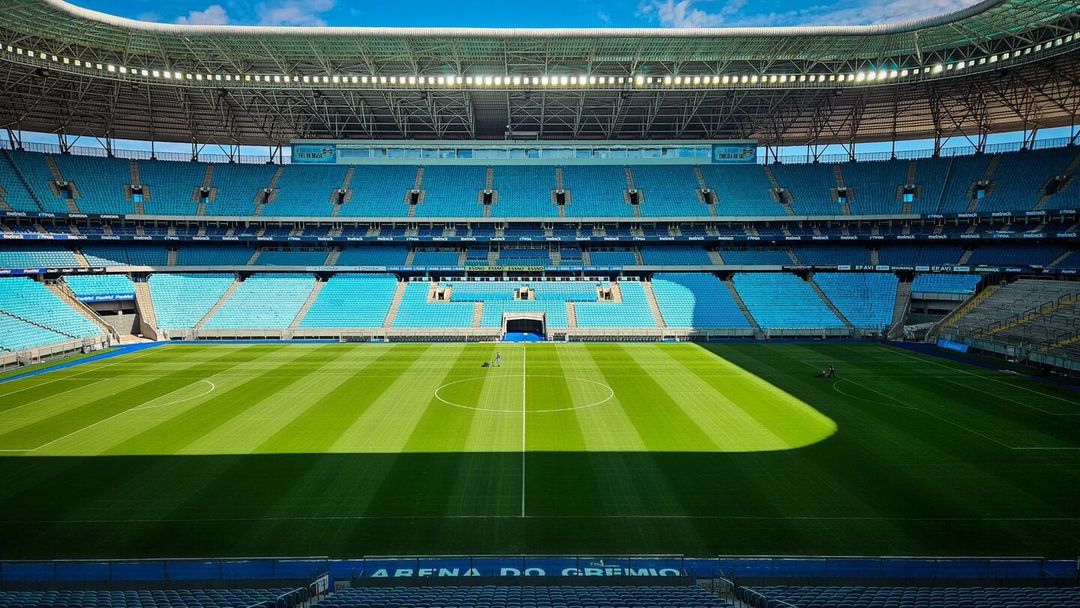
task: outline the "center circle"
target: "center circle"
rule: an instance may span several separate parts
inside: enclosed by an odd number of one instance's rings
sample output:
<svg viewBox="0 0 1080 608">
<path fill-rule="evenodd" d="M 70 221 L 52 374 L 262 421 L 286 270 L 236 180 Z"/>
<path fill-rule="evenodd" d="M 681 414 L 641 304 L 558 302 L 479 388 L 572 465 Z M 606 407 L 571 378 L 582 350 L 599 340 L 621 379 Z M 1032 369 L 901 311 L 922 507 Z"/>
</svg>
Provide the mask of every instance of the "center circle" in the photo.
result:
<svg viewBox="0 0 1080 608">
<path fill-rule="evenodd" d="M 471 377 L 450 382 L 437 388 L 433 396 L 446 405 L 462 409 L 486 412 L 503 413 L 521 413 L 524 408 L 521 404 L 522 386 L 522 376 L 510 374 Z M 530 374 L 527 378 L 554 378 L 563 380 L 569 387 L 573 387 L 589 401 L 579 405 L 552 404 L 546 407 L 525 409 L 527 413 L 545 413 L 571 411 L 591 408 L 610 401 L 614 396 L 614 391 L 609 385 L 597 381 L 567 376 Z M 499 379 L 512 384 L 516 379 L 516 396 L 503 404 L 485 404 L 479 402 L 483 383 Z"/>
</svg>

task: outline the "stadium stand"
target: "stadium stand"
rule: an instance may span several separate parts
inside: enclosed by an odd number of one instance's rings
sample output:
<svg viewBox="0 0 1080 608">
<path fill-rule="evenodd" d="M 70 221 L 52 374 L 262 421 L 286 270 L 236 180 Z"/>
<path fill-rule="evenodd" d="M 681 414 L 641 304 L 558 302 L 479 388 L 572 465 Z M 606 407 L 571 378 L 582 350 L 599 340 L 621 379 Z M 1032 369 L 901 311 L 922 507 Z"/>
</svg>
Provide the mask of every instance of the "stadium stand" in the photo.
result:
<svg viewBox="0 0 1080 608">
<path fill-rule="evenodd" d="M 866 247 L 858 245 L 840 245 L 801 246 L 792 248 L 801 263 L 815 265 L 852 264 L 867 265 L 871 264 L 871 253 Z"/>
<path fill-rule="evenodd" d="M 887 329 L 892 322 L 897 292 L 898 280 L 895 275 L 883 273 L 834 273 L 820 272 L 814 274 L 813 280 L 829 300 L 852 325 L 859 329 L 879 331 Z"/>
<path fill-rule="evenodd" d="M 640 249 L 643 260 L 646 265 L 662 265 L 691 266 L 710 265 L 714 263 L 710 258 L 705 249 L 699 246 L 670 246 L 666 247 L 656 246 L 645 246 Z"/>
<path fill-rule="evenodd" d="M 479 608 L 485 606 L 500 606 L 506 608 L 539 608 L 545 606 L 583 608 L 617 608 L 631 606 L 640 606 L 654 608 L 729 608 L 733 605 L 695 586 L 676 587 L 670 586 L 505 586 L 485 585 L 481 586 L 373 587 L 357 587 L 335 593 L 319 603 L 328 608 L 374 608 L 380 606 L 400 608 L 424 608 L 443 605 L 447 608 Z"/>
<path fill-rule="evenodd" d="M 0 608 L 48 608 L 55 607 L 76 608 L 230 608 L 254 606 L 273 606 L 275 599 L 286 595 L 295 590 L 283 588 L 279 589 L 177 589 L 120 591 L 102 590 L 0 591 Z"/>
<path fill-rule="evenodd" d="M 294 216 L 331 215 L 332 211 L 331 199 L 334 192 L 343 184 L 348 168 L 343 166 L 318 166 L 290 165 L 285 168 L 276 184 L 276 194 L 270 204 L 266 205 L 261 215 L 270 216 Z"/>
<path fill-rule="evenodd" d="M 892 160 L 876 162 L 849 162 L 840 166 L 844 182 L 851 190 L 850 208 L 853 215 L 898 214 L 904 212 L 904 205 L 898 193 L 906 183 L 909 163 L 905 161 Z"/>
<path fill-rule="evenodd" d="M 301 322 L 299 327 L 308 329 L 331 328 L 377 328 L 383 325 L 395 294 L 398 280 L 392 275 L 346 275 L 333 276 L 327 281 Z"/>
<path fill-rule="evenodd" d="M 841 329 L 845 325 L 829 308 L 806 282 L 794 275 L 774 273 L 734 273 L 732 280 L 740 296 L 753 317 L 762 329 L 777 330 L 794 328 L 809 329 Z M 783 293 L 783 297 L 776 296 Z"/>
<path fill-rule="evenodd" d="M 70 338 L 59 333 L 5 314 L 0 310 L 0 351 L 16 352 L 68 341 Z"/>
<path fill-rule="evenodd" d="M 1 278 L 0 283 L 0 312 L 37 325 L 72 339 L 84 338 L 101 334 L 102 330 L 85 317 L 77 312 L 43 285 L 28 278 Z"/>
<path fill-rule="evenodd" d="M 389 245 L 365 245 L 367 246 L 348 247 L 343 250 L 337 260 L 337 265 L 342 266 L 395 266 L 404 265 L 408 254 L 407 248 L 403 246 Z"/>
<path fill-rule="evenodd" d="M 566 206 L 565 212 L 568 217 L 629 217 L 633 215 L 632 207 L 624 199 L 624 192 L 627 188 L 625 168 L 609 166 L 577 166 L 569 165 L 562 168 L 563 187 L 571 193 L 570 204 Z"/>
<path fill-rule="evenodd" d="M 414 166 L 388 165 L 357 165 L 351 185 L 353 191 L 351 200 L 340 208 L 340 216 L 371 216 L 382 217 L 405 216 L 409 213 L 405 194 L 415 186 L 418 167 Z"/>
<path fill-rule="evenodd" d="M 642 193 L 644 201 L 641 207 L 641 216 L 700 216 L 708 213 L 704 205 L 698 198 L 697 191 L 698 185 L 692 166 L 652 166 L 646 165 L 630 167 L 635 187 Z"/>
<path fill-rule="evenodd" d="M 702 273 L 659 273 L 652 276 L 652 288 L 666 326 L 674 328 L 749 328 L 750 324 L 739 308 L 728 288 L 715 275 Z"/>
<path fill-rule="evenodd" d="M 5 172 L 2 184 L 8 192 L 25 192 L 24 196 L 16 196 L 14 201 L 17 210 L 31 212 L 43 211 L 54 213 L 66 213 L 72 211 L 50 185 L 56 181 L 47 163 L 47 155 L 20 151 L 4 152 L 10 159 L 11 173 Z M 20 175 L 26 180 L 30 190 L 22 187 Z"/>
<path fill-rule="evenodd" d="M 135 295 L 134 283 L 125 275 L 75 275 L 66 277 L 65 282 L 78 299 L 112 298 L 117 299 L 133 299 Z"/>
<path fill-rule="evenodd" d="M 146 214 L 175 215 L 195 215 L 198 210 L 198 201 L 197 192 L 204 184 L 208 165 L 201 163 L 185 163 L 162 161 L 138 161 L 138 170 L 141 181 L 141 186 L 145 186 L 148 191 L 142 206 Z"/>
<path fill-rule="evenodd" d="M 7 268 L 72 267 L 80 266 L 77 258 L 70 250 L 52 245 L 36 246 L 38 245 L 20 246 L 6 245 L 0 252 L 0 267 Z"/>
<path fill-rule="evenodd" d="M 916 275 L 911 288 L 913 293 L 958 294 L 969 295 L 974 293 L 982 277 L 977 275 L 927 274 Z"/>
<path fill-rule="evenodd" d="M 177 265 L 181 266 L 222 265 L 246 265 L 252 257 L 255 251 L 255 247 L 239 245 L 187 245 L 177 248 Z"/>
<path fill-rule="evenodd" d="M 62 154 L 52 156 L 61 173 L 78 191 L 79 196 L 77 201 L 78 209 L 85 213 L 134 213 L 137 207 L 125 191 L 125 186 L 131 185 L 130 161 L 113 158 L 104 158 Z"/>
<path fill-rule="evenodd" d="M 786 250 L 776 249 L 722 249 L 718 252 L 726 265 L 789 265 L 795 263 Z"/>
<path fill-rule="evenodd" d="M 772 186 L 765 171 L 759 166 L 738 166 L 724 167 L 713 165 L 706 165 L 699 168 L 709 188 L 716 193 L 718 201 L 716 205 L 718 215 L 732 216 L 780 215 L 784 213 L 783 208 L 772 200 Z"/>
<path fill-rule="evenodd" d="M 415 215 L 425 217 L 469 217 L 483 214 L 478 203 L 480 191 L 484 189 L 487 171 L 486 167 L 472 166 L 449 167 L 445 166 L 431 166 L 424 169 L 423 182 L 424 198 L 422 203 L 416 207 Z"/>
<path fill-rule="evenodd" d="M 80 248 L 90 266 L 165 266 L 168 262 L 168 251 L 165 246 L 134 243 L 128 243 L 121 245 L 85 245 Z"/>
<path fill-rule="evenodd" d="M 296 317 L 315 285 L 315 276 L 303 274 L 254 274 L 243 281 L 231 295 L 205 323 L 206 329 L 287 329 Z"/>
<path fill-rule="evenodd" d="M 222 297 L 235 280 L 235 276 L 230 274 L 178 274 L 155 274 L 150 276 L 148 281 L 158 324 L 161 329 L 191 329 L 201 320 Z"/>
<path fill-rule="evenodd" d="M 428 302 L 428 296 L 433 284 L 423 281 L 409 282 L 405 289 L 402 301 L 393 323 L 394 327 L 407 329 L 430 328 L 466 328 L 471 326 L 475 308 L 472 302 Z M 446 287 L 446 284 L 439 284 L 439 287 Z"/>
<path fill-rule="evenodd" d="M 496 166 L 492 168 L 493 180 L 493 189 L 498 193 L 497 200 L 491 211 L 492 217 L 553 217 L 558 215 L 558 208 L 552 201 L 552 193 L 556 188 L 555 172 L 553 168 L 540 166 Z M 472 208 L 474 215 L 477 208 Z"/>
<path fill-rule="evenodd" d="M 582 302 L 575 306 L 578 326 L 586 328 L 656 328 L 656 321 L 652 315 L 642 283 L 635 281 L 624 281 L 617 284 L 621 295 L 621 301 L 603 302 Z"/>
<path fill-rule="evenodd" d="M 977 587 L 943 586 L 939 587 L 837 586 L 758 586 L 751 589 L 775 602 L 785 602 L 781 606 L 795 606 L 799 608 L 933 608 L 942 607 L 971 608 L 1048 608 L 1080 605 L 1080 587 Z"/>
<path fill-rule="evenodd" d="M 265 266 L 320 266 L 324 265 L 329 254 L 328 249 L 272 249 L 262 248 L 256 261 L 256 265 Z"/>
<path fill-rule="evenodd" d="M 216 164 L 213 169 L 212 183 L 217 195 L 206 206 L 206 214 L 218 216 L 250 216 L 255 214 L 257 198 L 261 191 L 269 187 L 277 168 L 271 165 L 225 164 Z"/>
</svg>

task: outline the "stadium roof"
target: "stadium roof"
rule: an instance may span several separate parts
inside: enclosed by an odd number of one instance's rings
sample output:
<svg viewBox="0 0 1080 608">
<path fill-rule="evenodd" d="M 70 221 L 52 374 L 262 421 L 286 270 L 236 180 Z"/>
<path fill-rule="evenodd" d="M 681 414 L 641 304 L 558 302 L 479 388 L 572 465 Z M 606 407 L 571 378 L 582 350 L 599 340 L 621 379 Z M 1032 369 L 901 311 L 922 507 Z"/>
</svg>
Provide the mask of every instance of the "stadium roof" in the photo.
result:
<svg viewBox="0 0 1080 608">
<path fill-rule="evenodd" d="M 296 138 L 470 138 L 537 137 L 550 139 L 755 138 L 773 144 L 827 143 L 922 137 L 970 136 L 977 139 L 992 131 L 1069 124 L 1078 115 L 1080 0 L 989 0 L 951 14 L 914 21 L 865 26 L 704 29 L 496 29 L 197 26 L 138 22 L 83 9 L 59 0 L 8 0 L 0 20 L 0 121 L 10 128 L 102 137 L 272 145 Z"/>
</svg>

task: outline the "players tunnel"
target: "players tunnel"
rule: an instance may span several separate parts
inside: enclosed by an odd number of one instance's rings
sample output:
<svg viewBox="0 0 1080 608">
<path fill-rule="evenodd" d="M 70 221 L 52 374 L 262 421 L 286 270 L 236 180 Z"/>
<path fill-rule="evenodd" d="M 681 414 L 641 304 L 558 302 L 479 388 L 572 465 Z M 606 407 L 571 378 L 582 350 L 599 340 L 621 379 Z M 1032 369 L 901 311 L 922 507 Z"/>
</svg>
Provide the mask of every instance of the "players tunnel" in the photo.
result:
<svg viewBox="0 0 1080 608">
<path fill-rule="evenodd" d="M 544 313 L 504 313 L 503 324 L 504 339 L 514 341 L 542 340 L 546 338 L 546 321 Z"/>
</svg>

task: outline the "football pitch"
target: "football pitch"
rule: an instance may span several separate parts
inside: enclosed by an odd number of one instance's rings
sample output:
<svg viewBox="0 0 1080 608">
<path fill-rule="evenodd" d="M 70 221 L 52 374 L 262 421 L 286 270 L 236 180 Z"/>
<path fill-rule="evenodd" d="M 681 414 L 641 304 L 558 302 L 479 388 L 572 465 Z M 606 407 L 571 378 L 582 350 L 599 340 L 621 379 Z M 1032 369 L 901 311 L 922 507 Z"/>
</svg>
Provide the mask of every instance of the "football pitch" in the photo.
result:
<svg viewBox="0 0 1080 608">
<path fill-rule="evenodd" d="M 216 344 L 172 344 L 0 384 L 0 558 L 210 556 L 577 553 L 912 555 L 1014 555 L 1076 557 L 1080 546 L 1080 392 L 1011 374 L 872 343 L 701 344 Z M 830 362 L 838 369 L 838 378 L 814 377 Z"/>
</svg>

